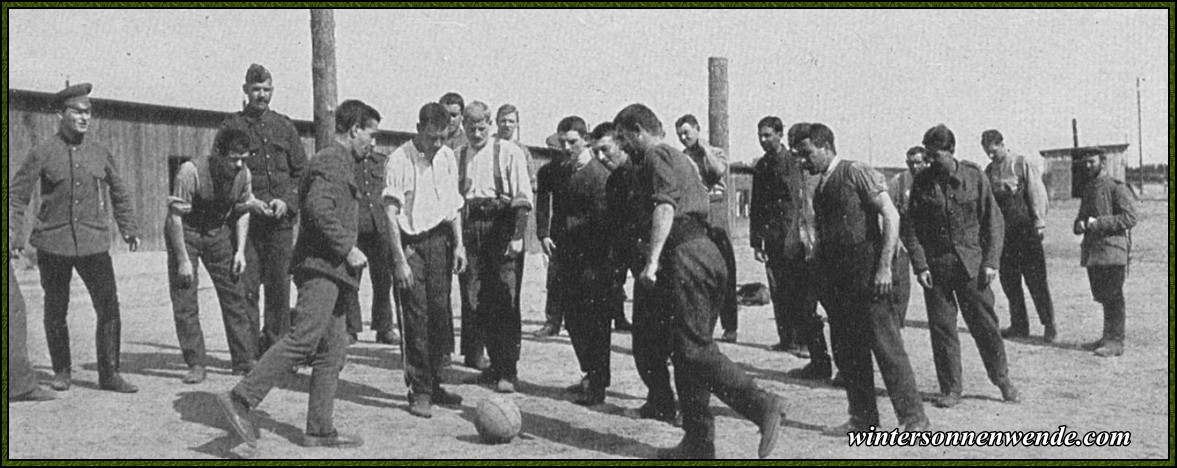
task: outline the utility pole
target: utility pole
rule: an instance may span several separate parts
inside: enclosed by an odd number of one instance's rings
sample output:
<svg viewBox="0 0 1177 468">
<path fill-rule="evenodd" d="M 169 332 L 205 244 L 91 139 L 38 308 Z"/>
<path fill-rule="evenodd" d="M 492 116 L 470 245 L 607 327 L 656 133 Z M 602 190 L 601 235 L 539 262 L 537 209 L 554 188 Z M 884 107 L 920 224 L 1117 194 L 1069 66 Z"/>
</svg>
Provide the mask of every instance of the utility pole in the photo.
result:
<svg viewBox="0 0 1177 468">
<path fill-rule="evenodd" d="M 1142 134 L 1142 121 L 1141 102 L 1140 77 L 1137 77 L 1136 82 L 1136 90 L 1138 117 L 1138 144 L 1139 166 L 1139 183 L 1140 193 L 1143 193 L 1144 187 L 1144 172 L 1143 157 Z"/>
<path fill-rule="evenodd" d="M 713 146 L 721 148 L 727 153 L 729 162 L 729 169 L 723 178 L 728 191 L 724 193 L 724 204 L 725 208 L 720 226 L 726 230 L 730 231 L 729 223 L 733 209 L 732 205 L 736 198 L 729 193 L 733 188 L 730 166 L 733 156 L 729 150 L 729 142 L 728 81 L 728 59 L 723 57 L 710 57 L 708 61 L 709 79 L 708 85 L 709 97 L 709 143 Z"/>
<path fill-rule="evenodd" d="M 315 149 L 318 151 L 331 145 L 334 139 L 334 113 L 337 106 L 337 90 L 333 9 L 311 9 L 312 64 L 315 138 Z"/>
</svg>

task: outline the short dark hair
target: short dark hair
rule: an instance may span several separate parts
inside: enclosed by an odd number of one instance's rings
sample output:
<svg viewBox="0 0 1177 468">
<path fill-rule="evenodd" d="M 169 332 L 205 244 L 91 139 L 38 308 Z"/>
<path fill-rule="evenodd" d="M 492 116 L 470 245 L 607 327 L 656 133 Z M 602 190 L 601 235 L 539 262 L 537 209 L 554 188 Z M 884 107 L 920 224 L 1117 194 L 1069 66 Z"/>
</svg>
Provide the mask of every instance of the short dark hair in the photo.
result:
<svg viewBox="0 0 1177 468">
<path fill-rule="evenodd" d="M 950 152 L 955 152 L 955 138 L 954 133 L 943 124 L 939 124 L 927 130 L 923 137 L 922 143 L 925 148 L 930 151 L 940 149 L 946 150 Z"/>
<path fill-rule="evenodd" d="M 983 132 L 981 136 L 981 143 L 983 147 L 987 147 L 993 144 L 1003 144 L 1003 136 L 998 130 L 994 129 L 990 129 Z"/>
<path fill-rule="evenodd" d="M 782 120 L 775 116 L 766 116 L 759 121 L 757 127 L 758 132 L 760 128 L 769 127 L 773 129 L 777 133 L 783 133 L 784 129 Z"/>
<path fill-rule="evenodd" d="M 697 129 L 701 127 L 696 117 L 692 114 L 685 114 L 675 121 L 675 129 L 679 128 L 684 124 L 689 124 Z"/>
<path fill-rule="evenodd" d="M 580 116 L 571 116 L 563 118 L 559 123 L 556 130 L 559 135 L 570 131 L 577 131 L 582 137 L 587 135 L 589 133 L 586 122 Z"/>
<path fill-rule="evenodd" d="M 615 136 L 616 132 L 616 126 L 611 122 L 607 121 L 599 124 L 592 130 L 590 138 L 594 140 L 599 140 L 603 138 Z"/>
<path fill-rule="evenodd" d="M 249 134 L 242 130 L 234 128 L 226 128 L 219 131 L 215 138 L 213 148 L 215 154 L 223 156 L 232 153 L 239 153 L 247 151 L 251 149 L 251 140 Z"/>
<path fill-rule="evenodd" d="M 518 110 L 514 105 L 507 103 L 509 104 L 504 104 L 499 107 L 496 113 L 496 120 L 501 117 L 508 114 L 514 113 L 518 115 Z"/>
<path fill-rule="evenodd" d="M 373 121 L 379 122 L 382 118 L 378 112 L 374 108 L 359 100 L 345 100 L 338 107 L 335 112 L 335 131 L 338 133 L 344 133 L 350 130 L 354 126 L 365 128 L 369 121 Z"/>
<path fill-rule="evenodd" d="M 622 109 L 613 120 L 615 127 L 619 130 L 629 130 L 636 131 L 640 128 L 654 135 L 664 135 L 661 122 L 653 111 L 643 104 L 636 103 L 629 105 Z"/>
<path fill-rule="evenodd" d="M 917 145 L 908 149 L 905 156 L 910 156 L 916 154 L 922 154 L 926 155 L 927 151 L 923 146 Z"/>
<path fill-rule="evenodd" d="M 831 129 L 823 124 L 819 123 L 799 123 L 794 125 L 789 129 L 788 138 L 790 147 L 795 148 L 804 140 L 809 139 L 814 146 L 828 149 L 836 154 L 835 138 Z"/>
<path fill-rule="evenodd" d="M 448 92 L 439 99 L 438 103 L 444 106 L 448 106 L 454 104 L 459 106 L 460 111 L 464 111 L 465 107 L 465 102 L 462 96 L 455 92 Z"/>
<path fill-rule="evenodd" d="M 426 127 L 443 128 L 449 127 L 450 117 L 444 105 L 439 103 L 427 103 L 419 109 L 418 122 L 419 124 Z"/>
</svg>

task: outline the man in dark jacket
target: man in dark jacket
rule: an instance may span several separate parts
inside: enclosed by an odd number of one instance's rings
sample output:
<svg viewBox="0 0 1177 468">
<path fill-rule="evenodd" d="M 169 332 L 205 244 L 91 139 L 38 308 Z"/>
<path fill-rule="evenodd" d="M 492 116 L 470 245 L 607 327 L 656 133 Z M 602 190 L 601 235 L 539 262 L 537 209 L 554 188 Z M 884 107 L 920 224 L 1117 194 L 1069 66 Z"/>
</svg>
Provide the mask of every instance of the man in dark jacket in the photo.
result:
<svg viewBox="0 0 1177 468">
<path fill-rule="evenodd" d="M 306 176 L 299 185 L 302 214 L 299 239 L 294 252 L 292 270 L 298 290 L 298 298 L 291 330 L 265 353 L 251 372 L 231 390 L 217 395 L 217 402 L 236 433 L 251 446 L 256 446 L 256 436 L 251 423 L 246 418 L 248 411 L 259 406 L 271 389 L 285 379 L 296 365 L 309 361 L 312 368 L 310 383 L 306 434 L 300 443 L 304 446 L 355 447 L 363 444 L 361 437 L 337 432 L 333 422 L 333 408 L 339 373 L 343 365 L 348 344 L 345 312 L 348 292 L 356 287 L 367 258 L 357 246 L 357 212 L 360 199 L 354 183 L 354 162 L 370 152 L 380 116 L 376 110 L 359 101 L 349 100 L 339 104 L 335 118 L 335 144 L 316 153 Z"/>
</svg>

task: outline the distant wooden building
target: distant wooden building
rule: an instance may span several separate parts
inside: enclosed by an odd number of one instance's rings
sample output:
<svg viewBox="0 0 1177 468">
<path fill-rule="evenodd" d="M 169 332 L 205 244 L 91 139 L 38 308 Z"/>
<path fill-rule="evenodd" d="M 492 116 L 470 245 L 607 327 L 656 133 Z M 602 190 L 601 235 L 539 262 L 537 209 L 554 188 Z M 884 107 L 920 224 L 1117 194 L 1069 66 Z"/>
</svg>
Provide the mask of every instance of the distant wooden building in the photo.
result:
<svg viewBox="0 0 1177 468">
<path fill-rule="evenodd" d="M 1080 150 L 1091 149 L 1100 149 L 1107 155 L 1107 161 L 1105 169 L 1114 178 L 1123 181 L 1125 176 L 1124 155 L 1129 145 L 1128 143 L 1063 148 L 1042 150 L 1040 154 L 1045 160 L 1043 175 L 1049 198 L 1053 200 L 1059 200 L 1081 197 L 1081 193 L 1085 180 L 1072 155 Z"/>
</svg>

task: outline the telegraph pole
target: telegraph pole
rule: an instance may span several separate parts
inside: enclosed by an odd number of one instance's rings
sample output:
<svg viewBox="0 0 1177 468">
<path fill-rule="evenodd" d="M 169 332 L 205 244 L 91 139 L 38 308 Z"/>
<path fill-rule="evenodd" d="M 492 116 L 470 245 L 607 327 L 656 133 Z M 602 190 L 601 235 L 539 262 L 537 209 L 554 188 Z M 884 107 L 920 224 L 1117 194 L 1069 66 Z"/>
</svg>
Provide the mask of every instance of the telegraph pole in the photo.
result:
<svg viewBox="0 0 1177 468">
<path fill-rule="evenodd" d="M 1143 193 L 1144 187 L 1144 172 L 1143 157 L 1142 134 L 1142 121 L 1141 102 L 1140 77 L 1137 77 L 1136 82 L 1136 89 L 1138 117 L 1138 144 L 1139 166 L 1139 181 L 1140 193 Z"/>
<path fill-rule="evenodd" d="M 311 9 L 312 64 L 315 138 L 315 149 L 318 151 L 331 145 L 334 139 L 334 114 L 337 104 L 337 91 L 333 9 Z"/>
</svg>

